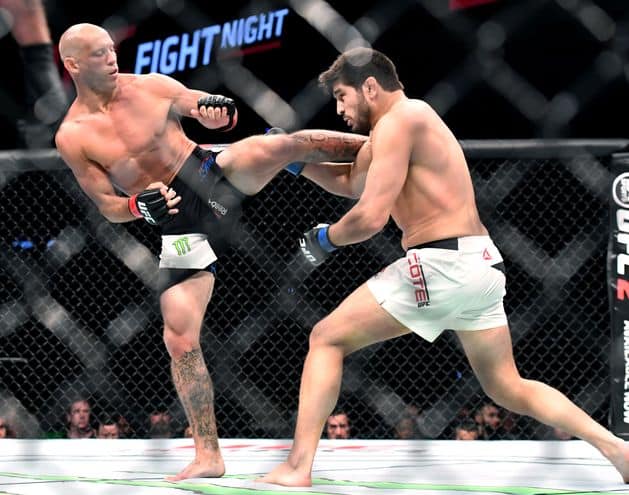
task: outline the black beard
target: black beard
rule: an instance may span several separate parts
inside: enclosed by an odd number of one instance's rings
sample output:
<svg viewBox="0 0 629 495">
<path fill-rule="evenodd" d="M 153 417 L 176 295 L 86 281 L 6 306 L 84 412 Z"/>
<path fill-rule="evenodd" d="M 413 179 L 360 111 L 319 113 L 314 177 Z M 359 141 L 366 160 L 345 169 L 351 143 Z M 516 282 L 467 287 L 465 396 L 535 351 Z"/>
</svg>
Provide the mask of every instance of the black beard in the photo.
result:
<svg viewBox="0 0 629 495">
<path fill-rule="evenodd" d="M 371 131 L 370 120 L 371 112 L 364 99 L 363 98 L 357 107 L 356 118 L 354 122 L 353 130 L 357 133 L 367 135 Z"/>
</svg>

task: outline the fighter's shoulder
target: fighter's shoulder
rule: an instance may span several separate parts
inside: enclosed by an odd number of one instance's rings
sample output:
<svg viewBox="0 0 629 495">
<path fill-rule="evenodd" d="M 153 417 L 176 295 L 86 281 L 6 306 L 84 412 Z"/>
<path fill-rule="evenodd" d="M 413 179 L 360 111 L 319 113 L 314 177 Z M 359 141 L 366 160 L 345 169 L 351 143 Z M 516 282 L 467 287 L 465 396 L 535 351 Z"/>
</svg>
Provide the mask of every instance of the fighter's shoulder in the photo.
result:
<svg viewBox="0 0 629 495">
<path fill-rule="evenodd" d="M 81 125 L 74 120 L 69 120 L 66 118 L 59 127 L 55 135 L 55 147 L 64 155 L 74 155 L 80 152 L 81 146 L 81 137 L 85 132 Z"/>
<path fill-rule="evenodd" d="M 179 90 L 182 86 L 182 84 L 170 76 L 158 73 L 147 73 L 149 74 L 135 75 L 136 81 L 140 83 L 142 87 L 151 92 L 159 94 L 169 95 L 174 91 Z"/>
<path fill-rule="evenodd" d="M 391 112 L 397 115 L 398 118 L 422 119 L 434 111 L 430 105 L 426 101 L 418 99 L 406 99 L 402 100 L 391 108 Z"/>
<path fill-rule="evenodd" d="M 70 107 L 55 134 L 55 142 L 58 149 L 79 149 L 84 141 L 93 134 L 90 131 L 92 127 L 94 119 L 94 115 L 89 112 L 82 103 L 75 100 Z"/>
<path fill-rule="evenodd" d="M 86 113 L 82 112 L 79 106 L 75 103 L 70 107 L 58 129 L 55 137 L 57 141 L 71 139 L 77 136 L 82 132 L 84 132 L 84 121 L 87 116 Z"/>
<path fill-rule="evenodd" d="M 417 125 L 426 123 L 434 111 L 425 101 L 414 99 L 404 99 L 394 104 L 383 116 L 376 127 L 393 127 L 398 129 L 406 127 L 411 130 Z"/>
</svg>

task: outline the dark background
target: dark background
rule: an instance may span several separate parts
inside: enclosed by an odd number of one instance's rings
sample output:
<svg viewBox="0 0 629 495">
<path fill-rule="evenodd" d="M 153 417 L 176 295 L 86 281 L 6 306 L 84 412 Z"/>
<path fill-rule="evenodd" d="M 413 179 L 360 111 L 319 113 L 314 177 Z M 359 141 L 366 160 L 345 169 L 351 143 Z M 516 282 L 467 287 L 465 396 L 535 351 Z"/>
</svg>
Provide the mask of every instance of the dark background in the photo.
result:
<svg viewBox="0 0 629 495">
<path fill-rule="evenodd" d="M 627 100 L 627 54 L 629 50 L 629 17 L 624 0 L 578 2 L 547 0 L 519 1 L 504 0 L 462 9 L 449 9 L 447 0 L 429 1 L 391 1 L 371 0 L 358 3 L 338 1 L 327 2 L 350 24 L 364 27 L 364 18 L 384 19 L 371 44 L 390 56 L 396 65 L 409 96 L 426 99 L 434 105 L 459 138 L 624 137 Z M 257 1 L 206 2 L 164 0 L 160 2 L 109 1 L 105 2 L 46 1 L 52 35 L 55 42 L 69 25 L 79 22 L 92 22 L 132 36 L 119 43 L 120 70 L 132 72 L 137 43 L 184 32 L 283 6 L 289 2 Z M 243 57 L 241 63 L 288 103 L 333 62 L 339 51 L 325 36 L 292 9 L 287 17 L 280 48 Z M 0 93 L 4 97 L 0 131 L 2 146 L 10 149 L 16 142 L 15 122 L 23 108 L 21 62 L 12 37 L 6 36 L 0 40 L 5 76 L 0 79 Z M 205 90 L 224 93 L 235 98 L 239 104 L 240 124 L 233 133 L 220 136 L 222 141 L 231 141 L 263 130 L 274 123 L 260 117 L 222 83 L 215 57 L 211 65 L 171 75 L 183 82 Z M 330 101 L 302 122 L 303 127 L 342 128 L 342 123 L 334 114 L 334 104 Z M 217 139 L 188 121 L 187 128 L 194 138 L 205 142 Z M 536 108 L 528 116 L 520 107 Z M 303 6 L 311 2 L 294 2 Z"/>
</svg>

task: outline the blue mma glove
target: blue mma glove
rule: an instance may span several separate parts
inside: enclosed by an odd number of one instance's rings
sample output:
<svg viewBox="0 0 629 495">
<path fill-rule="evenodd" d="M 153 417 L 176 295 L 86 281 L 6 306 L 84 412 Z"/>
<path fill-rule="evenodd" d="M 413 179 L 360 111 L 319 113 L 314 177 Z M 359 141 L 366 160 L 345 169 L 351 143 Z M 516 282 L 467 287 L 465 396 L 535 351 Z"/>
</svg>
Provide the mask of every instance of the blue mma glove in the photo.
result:
<svg viewBox="0 0 629 495">
<path fill-rule="evenodd" d="M 334 251 L 338 248 L 329 239 L 328 234 L 329 224 L 318 224 L 316 227 L 306 232 L 299 240 L 299 246 L 302 253 L 307 260 L 314 266 L 318 266 L 324 262 L 330 255 Z"/>
<path fill-rule="evenodd" d="M 236 110 L 236 106 L 233 99 L 220 95 L 215 95 L 212 94 L 200 97 L 197 102 L 197 108 L 199 109 L 202 107 L 218 108 L 227 107 L 227 114 L 229 118 L 228 124 L 213 130 L 220 131 L 225 131 L 231 129 L 234 124 L 234 118 Z"/>
</svg>

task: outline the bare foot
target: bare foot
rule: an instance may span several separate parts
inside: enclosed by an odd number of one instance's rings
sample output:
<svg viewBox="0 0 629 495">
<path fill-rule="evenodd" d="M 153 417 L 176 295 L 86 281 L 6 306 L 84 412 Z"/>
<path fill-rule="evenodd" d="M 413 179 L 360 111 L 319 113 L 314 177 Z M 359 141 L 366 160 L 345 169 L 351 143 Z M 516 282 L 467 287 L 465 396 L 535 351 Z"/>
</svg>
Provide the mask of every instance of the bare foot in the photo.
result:
<svg viewBox="0 0 629 495">
<path fill-rule="evenodd" d="M 276 467 L 268 474 L 257 479 L 256 482 L 260 482 L 276 484 L 285 486 L 302 487 L 308 487 L 312 486 L 312 482 L 310 473 L 304 473 L 300 472 L 286 462 L 284 462 Z"/>
<path fill-rule="evenodd" d="M 174 476 L 169 476 L 165 478 L 168 481 L 179 481 L 192 478 L 218 478 L 223 476 L 225 472 L 224 462 L 221 457 L 217 460 L 202 461 L 196 459 L 179 473 Z"/>
<path fill-rule="evenodd" d="M 622 441 L 617 450 L 611 455 L 608 458 L 621 475 L 625 483 L 629 483 L 629 446 L 626 442 Z"/>
</svg>

